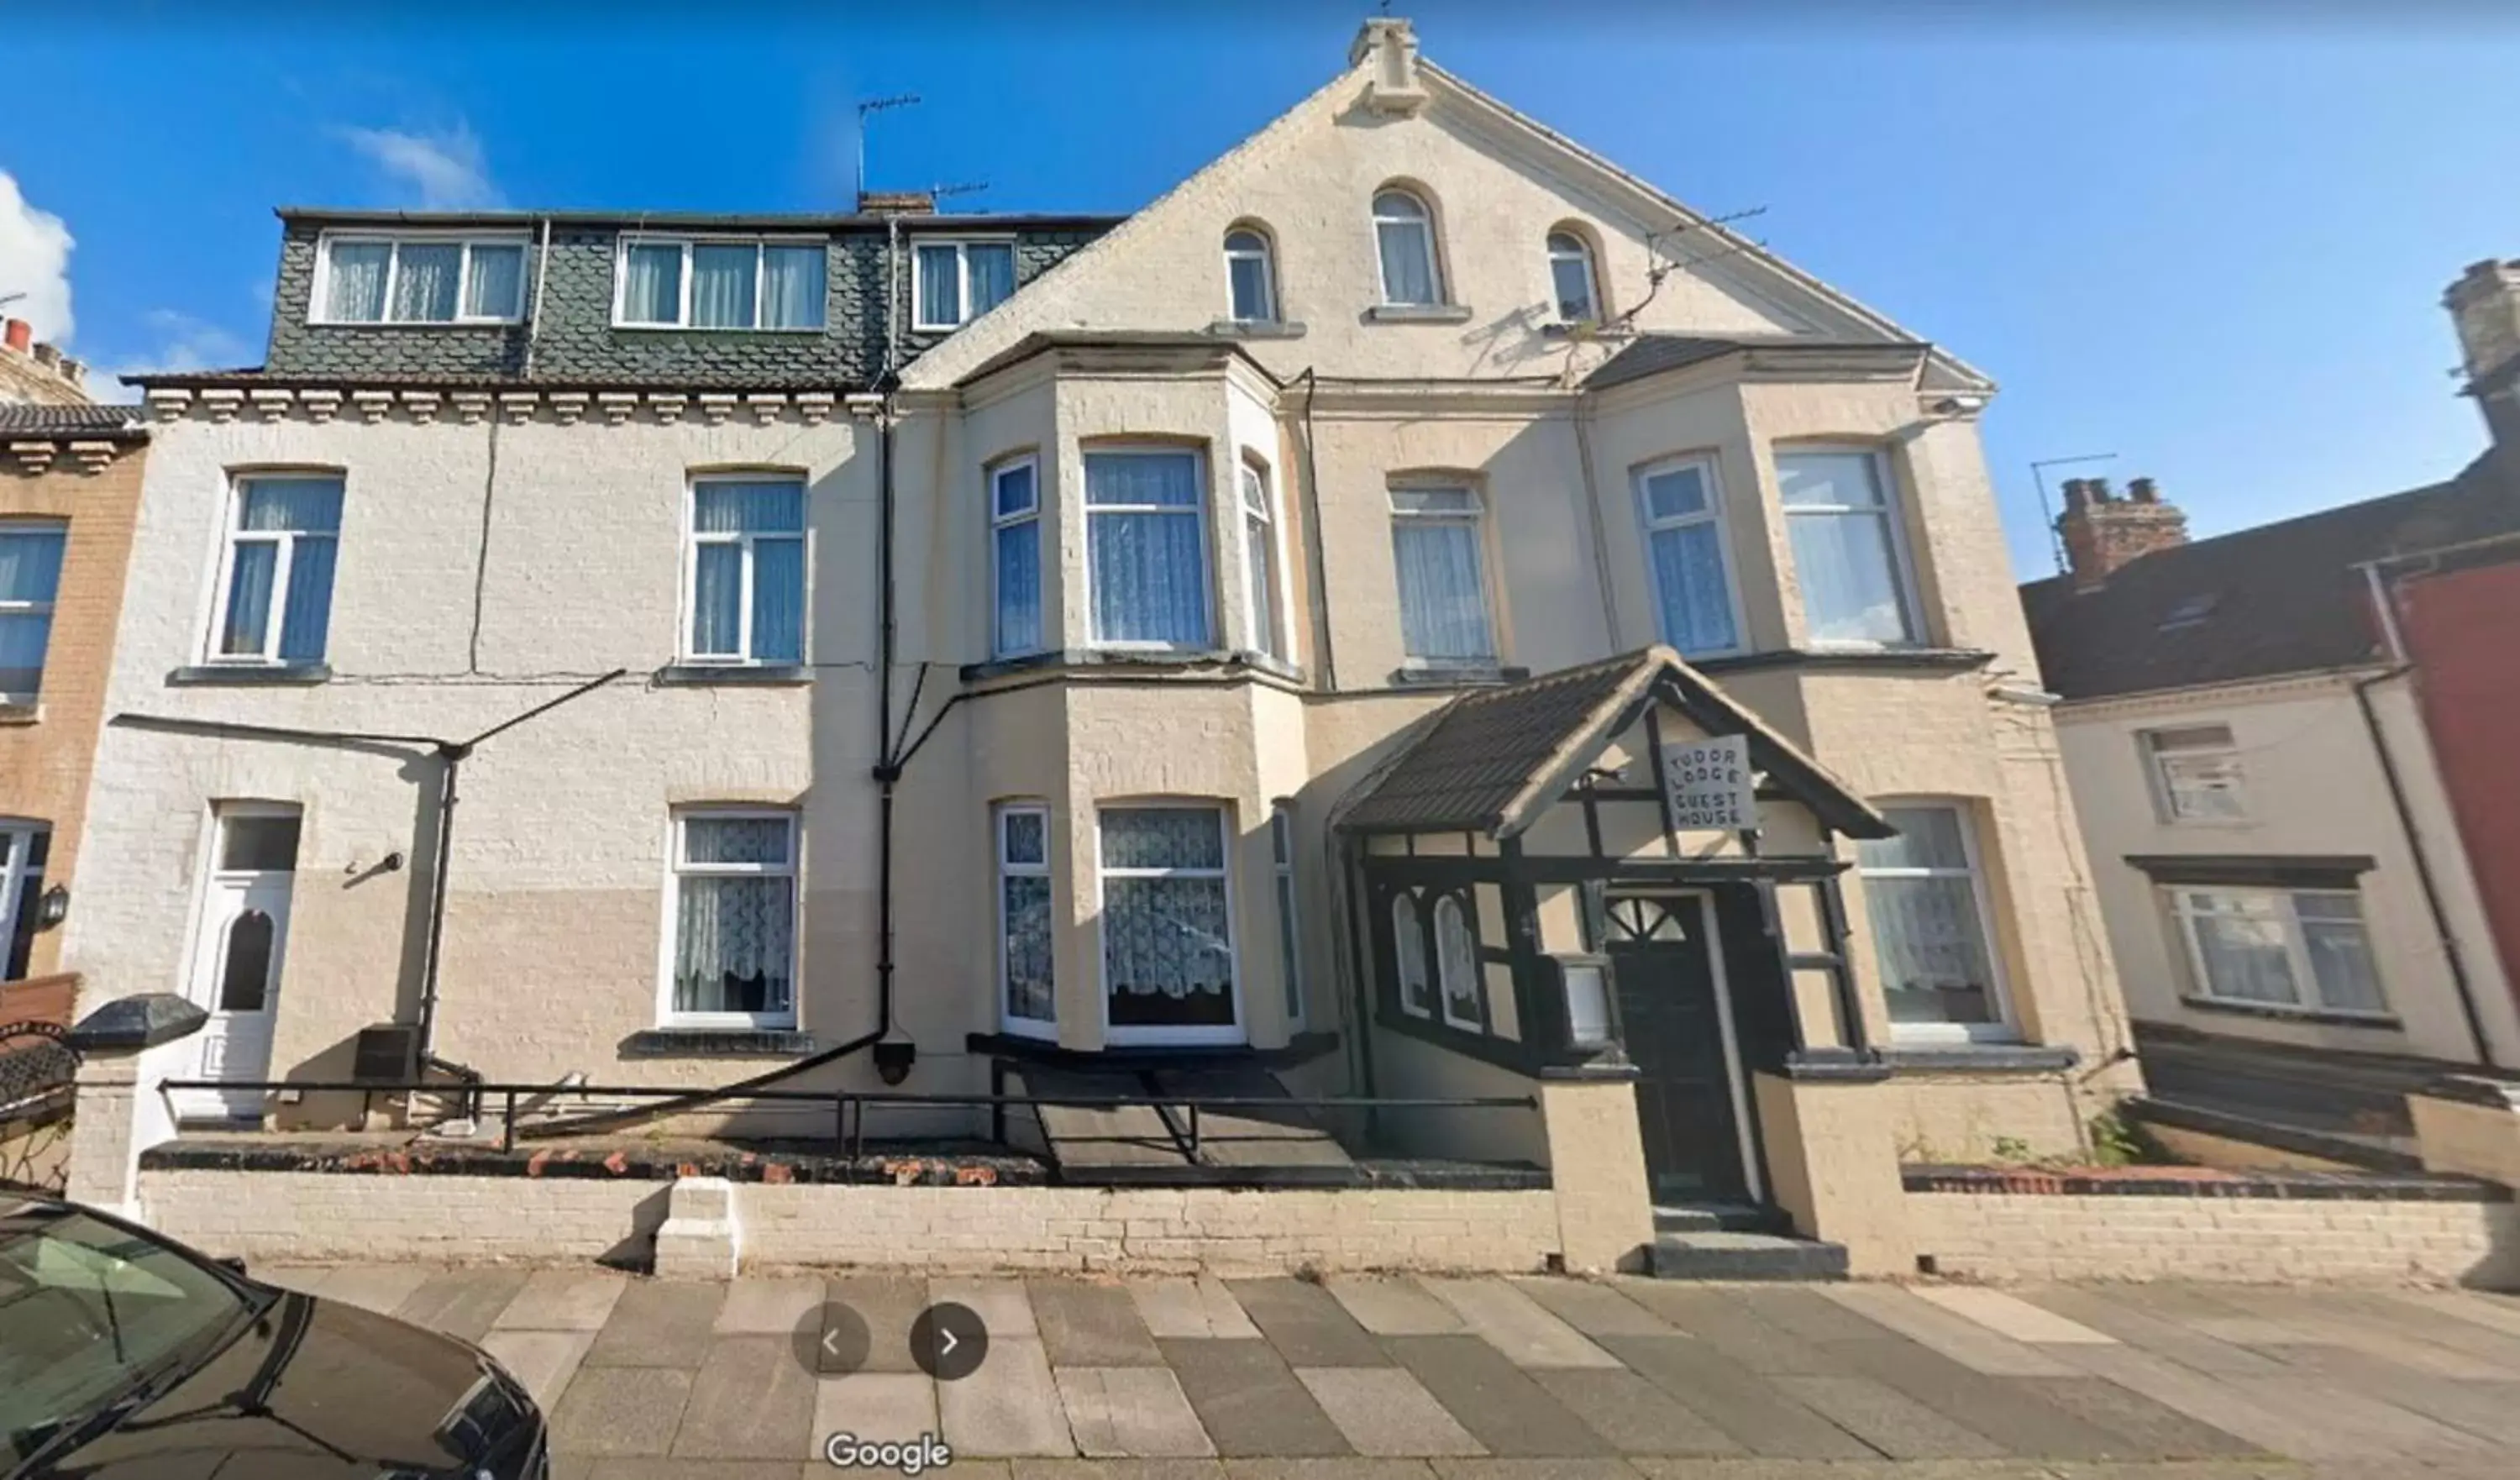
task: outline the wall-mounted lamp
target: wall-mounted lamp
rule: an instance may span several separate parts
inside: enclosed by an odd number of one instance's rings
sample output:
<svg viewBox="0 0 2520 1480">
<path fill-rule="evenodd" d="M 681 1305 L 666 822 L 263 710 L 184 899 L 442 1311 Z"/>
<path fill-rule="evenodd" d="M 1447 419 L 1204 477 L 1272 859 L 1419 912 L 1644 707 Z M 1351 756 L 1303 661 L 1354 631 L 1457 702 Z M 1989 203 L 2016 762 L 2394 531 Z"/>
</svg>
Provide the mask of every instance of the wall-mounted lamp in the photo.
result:
<svg viewBox="0 0 2520 1480">
<path fill-rule="evenodd" d="M 1934 403 L 1931 409 L 1938 415 L 1949 416 L 1958 416 L 1973 414 L 1984 409 L 1987 403 L 1985 397 L 1972 394 L 1962 394 L 1946 397 Z"/>
<path fill-rule="evenodd" d="M 66 919 L 70 902 L 70 894 L 66 884 L 56 883 L 39 895 L 35 919 L 36 927 L 40 929 L 59 925 Z"/>
<path fill-rule="evenodd" d="M 915 1042 L 907 1040 L 887 1040 L 877 1043 L 873 1049 L 873 1059 L 879 1078 L 887 1086 L 897 1086 L 905 1081 L 916 1061 L 917 1050 Z"/>
</svg>

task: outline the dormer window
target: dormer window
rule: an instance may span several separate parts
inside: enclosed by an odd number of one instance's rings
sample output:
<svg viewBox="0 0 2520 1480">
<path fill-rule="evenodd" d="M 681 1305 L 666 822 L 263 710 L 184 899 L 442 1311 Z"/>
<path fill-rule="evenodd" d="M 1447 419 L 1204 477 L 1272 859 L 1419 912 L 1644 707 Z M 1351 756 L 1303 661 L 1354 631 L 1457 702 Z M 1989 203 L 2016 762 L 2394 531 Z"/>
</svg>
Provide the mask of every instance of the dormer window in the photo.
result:
<svg viewBox="0 0 2520 1480">
<path fill-rule="evenodd" d="M 501 324 L 518 322 L 523 315 L 526 243 L 522 240 L 438 236 L 328 236 L 322 241 L 313 322 L 321 324 Z"/>
<path fill-rule="evenodd" d="M 624 236 L 620 250 L 614 323 L 627 328 L 810 331 L 824 328 L 827 263 L 825 243 L 765 241 L 754 239 L 690 239 Z"/>
<path fill-rule="evenodd" d="M 1602 320 L 1595 261 L 1591 248 L 1583 238 L 1570 231 L 1561 230 L 1550 233 L 1546 240 L 1555 310 L 1560 322 L 1568 324 L 1598 324 Z"/>
<path fill-rule="evenodd" d="M 1372 205 L 1383 303 L 1394 306 L 1435 306 L 1443 301 L 1436 262 L 1432 216 L 1424 202 L 1409 191 L 1390 188 L 1374 196 Z"/>
<path fill-rule="evenodd" d="M 936 333 L 955 329 L 988 311 L 1012 293 L 1015 284 L 1014 247 L 1012 242 L 921 242 L 914 247 L 914 330 Z"/>
<path fill-rule="evenodd" d="M 1276 323 L 1281 316 L 1276 301 L 1272 255 L 1269 241 L 1260 231 L 1249 227 L 1238 227 L 1225 235 L 1224 249 L 1229 285 L 1231 319 L 1240 323 Z"/>
</svg>

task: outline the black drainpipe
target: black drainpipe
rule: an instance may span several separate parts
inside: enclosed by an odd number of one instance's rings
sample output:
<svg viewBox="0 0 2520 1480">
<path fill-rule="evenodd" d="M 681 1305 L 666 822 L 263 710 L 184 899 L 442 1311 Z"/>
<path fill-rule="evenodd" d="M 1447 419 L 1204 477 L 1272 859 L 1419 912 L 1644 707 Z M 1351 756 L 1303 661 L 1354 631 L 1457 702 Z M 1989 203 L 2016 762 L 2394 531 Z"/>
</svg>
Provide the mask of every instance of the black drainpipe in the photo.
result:
<svg viewBox="0 0 2520 1480">
<path fill-rule="evenodd" d="M 2457 996 L 2478 1062 L 2487 1067 L 2499 1067 L 2484 1028 L 2474 990 L 2440 894 L 2422 835 L 2409 807 L 2401 776 L 2369 694 L 2370 687 L 2414 673 L 2415 665 L 2409 662 L 2351 683 L 2352 690 L 2370 739 L 2399 824 L 2409 848 L 2419 886 Z"/>
<path fill-rule="evenodd" d="M 898 641 L 895 549 L 896 498 L 893 450 L 895 432 L 891 399 L 894 378 L 888 368 L 882 387 L 887 400 L 878 414 L 879 560 L 878 750 L 874 776 L 878 785 L 878 936 L 876 969 L 879 1006 L 874 1052 L 878 1075 L 888 1084 L 900 1084 L 917 1058 L 915 1041 L 890 1042 L 894 1024 L 895 936 L 894 892 L 894 846 L 897 781 L 902 773 L 901 741 L 894 734 L 891 698 Z"/>
</svg>

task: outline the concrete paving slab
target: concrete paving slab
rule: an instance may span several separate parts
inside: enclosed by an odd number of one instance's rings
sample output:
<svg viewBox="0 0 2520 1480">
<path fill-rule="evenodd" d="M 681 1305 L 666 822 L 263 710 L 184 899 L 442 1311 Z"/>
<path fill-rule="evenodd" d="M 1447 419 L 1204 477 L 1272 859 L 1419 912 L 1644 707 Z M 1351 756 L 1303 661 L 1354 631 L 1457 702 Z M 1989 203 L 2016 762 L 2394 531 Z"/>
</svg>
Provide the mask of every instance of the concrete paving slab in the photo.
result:
<svg viewBox="0 0 2520 1480">
<path fill-rule="evenodd" d="M 1610 1285 L 1558 1278 L 1527 1277 L 1512 1278 L 1511 1285 L 1584 1335 L 1677 1335 L 1675 1328 Z"/>
<path fill-rule="evenodd" d="M 2358 1314 L 2346 1292 L 2270 1287 L 2233 1287 L 2220 1297 L 2244 1312 L 2272 1321 L 2303 1335 L 2309 1343 L 2341 1346 L 2377 1355 L 2410 1368 L 2457 1380 L 2491 1380 L 2507 1374 L 2500 1365 L 2419 1337 L 2409 1336 Z"/>
<path fill-rule="evenodd" d="M 1853 1375 L 1852 1370 L 1827 1353 L 1824 1347 L 1782 1330 L 1758 1316 L 1756 1302 L 1730 1298 L 1719 1289 L 1668 1282 L 1657 1288 L 1636 1288 L 1633 1299 L 1677 1329 L 1701 1339 L 1753 1371 L 1769 1375 Z"/>
<path fill-rule="evenodd" d="M 1207 1276 L 1193 1278 L 1176 1277 L 1130 1280 L 1127 1289 L 1150 1334 L 1160 1339 L 1258 1338 L 1261 1334 L 1222 1280 Z"/>
<path fill-rule="evenodd" d="M 493 1330 L 598 1331 L 604 1326 L 629 1280 L 626 1276 L 603 1270 L 549 1270 L 533 1273 L 523 1286 L 493 1323 Z"/>
<path fill-rule="evenodd" d="M 1009 1466 L 1008 1480 L 1229 1480 L 1222 1462 L 1213 1458 L 1023 1458 L 1000 1462 Z"/>
<path fill-rule="evenodd" d="M 587 1367 L 642 1367 L 698 1368 L 706 1357 L 724 1289 L 722 1284 L 646 1280 L 626 1286 L 585 1359 Z"/>
<path fill-rule="evenodd" d="M 1058 1365 L 1053 1371 L 1078 1452 L 1090 1458 L 1186 1458 L 1214 1456 L 1217 1452 L 1173 1372 L 1161 1367 L 1105 1367 Z"/>
<path fill-rule="evenodd" d="M 711 1343 L 696 1376 L 682 1425 L 676 1434 L 672 1454 L 687 1458 L 803 1460 L 817 1455 L 813 1424 L 817 1396 L 816 1375 L 797 1361 L 793 1341 L 786 1335 L 723 1336 Z"/>
<path fill-rule="evenodd" d="M 1920 1298 L 2015 1340 L 2029 1343 L 2116 1344 L 2117 1338 L 1998 1289 L 1984 1286 L 1919 1285 L 1911 1288 Z"/>
<path fill-rule="evenodd" d="M 2256 1403 L 2318 1433 L 2314 1442 L 2334 1446 L 2330 1454 L 2313 1456 L 2288 1443 L 2277 1450 L 2303 1458 L 2361 1457 L 2427 1457 L 2484 1453 L 2493 1448 L 2487 1441 L 2433 1419 L 2325 1380 L 2306 1380 L 2302 1373 L 2282 1377 L 2224 1379 L 2231 1386 Z"/>
<path fill-rule="evenodd" d="M 1038 1335 L 998 1335 L 994 1329 L 987 1358 L 977 1369 L 961 1380 L 937 1384 L 942 1438 L 958 1453 L 978 1457 L 1073 1456 L 1077 1451 L 1046 1354 Z"/>
<path fill-rule="evenodd" d="M 2128 1344 L 2197 1370 L 2220 1375 L 2272 1375 L 2283 1370 L 2283 1364 L 2275 1357 L 2203 1334 L 2117 1298 L 2117 1292 L 2067 1286 L 2041 1286 L 2023 1292 L 2024 1299 L 2118 1337 Z"/>
<path fill-rule="evenodd" d="M 673 1368 L 589 1368 L 581 1367 L 551 1414 L 552 1449 L 557 1453 L 608 1456 L 663 1456 L 668 1452 L 683 1415 L 692 1385 L 692 1372 Z"/>
<path fill-rule="evenodd" d="M 832 1435 L 846 1433 L 868 1442 L 901 1442 L 939 1432 L 936 1383 L 923 1373 L 861 1371 L 841 1376 L 825 1376 L 817 1384 L 813 1430 L 816 1444 Z"/>
<path fill-rule="evenodd" d="M 1229 1457 L 1340 1457 L 1353 1453 L 1346 1440 L 1272 1345 L 1256 1339 L 1165 1339 L 1158 1344 L 1218 1454 Z"/>
<path fill-rule="evenodd" d="M 964 1305 L 979 1316 L 993 1337 L 1036 1337 L 1040 1333 L 1023 1280 L 1016 1278 L 939 1278 L 927 1280 L 928 1299 L 932 1304 L 955 1303 Z"/>
<path fill-rule="evenodd" d="M 2386 1296 L 2421 1311 L 2448 1316 L 2462 1322 L 2520 1336 L 2520 1303 L 2472 1291 L 2386 1291 Z"/>
<path fill-rule="evenodd" d="M 522 1382 L 535 1402 L 547 1414 L 557 1405 L 595 1338 L 593 1331 L 534 1331 L 492 1329 L 478 1344 Z"/>
<path fill-rule="evenodd" d="M 2346 1321 L 2476 1358 L 2494 1369 L 2491 1376 L 2473 1380 L 2520 1379 L 2520 1333 L 2506 1332 L 2422 1309 L 2388 1292 L 2373 1290 L 2336 1290 L 2326 1292 L 2328 1308 Z"/>
<path fill-rule="evenodd" d="M 1390 1359 L 1366 1329 L 1351 1317 L 1335 1298 L 1318 1285 L 1291 1278 L 1227 1280 L 1228 1288 L 1268 1340 L 1292 1368 L 1388 1366 Z"/>
<path fill-rule="evenodd" d="M 319 1295 L 327 1278 L 337 1271 L 336 1267 L 295 1265 L 253 1265 L 248 1268 L 251 1278 L 262 1282 L 306 1295 Z"/>
<path fill-rule="evenodd" d="M 1357 1453 L 1371 1457 L 1478 1456 L 1486 1451 L 1408 1371 L 1397 1368 L 1296 1368 L 1295 1374 Z"/>
<path fill-rule="evenodd" d="M 1392 1337 L 1385 1342 L 1403 1367 L 1493 1455 L 1525 1457 L 1611 1456 L 1616 1448 L 1487 1340 L 1473 1335 Z"/>
<path fill-rule="evenodd" d="M 2132 1440 L 2095 1425 L 2041 1398 L 2027 1386 L 2038 1383 L 2098 1383 L 2097 1377 L 2011 1378 L 1985 1375 L 1905 1338 L 1885 1332 L 1876 1338 L 1829 1343 L 1829 1349 L 1856 1369 L 1996 1442 L 2008 1454 L 2065 1459 L 2101 1459 L 2139 1455 L 2145 1452 Z"/>
<path fill-rule="evenodd" d="M 720 1461 L 632 1457 L 596 1459 L 587 1472 L 588 1480 L 795 1480 L 796 1467 L 793 1462 L 747 1460 L 726 1460 Z M 827 1466 L 821 1472 L 827 1476 L 832 1473 Z"/>
<path fill-rule="evenodd" d="M 1861 1376 L 1780 1376 L 1775 1379 L 1778 1388 L 1889 1457 L 1902 1459 L 2004 1458 L 2003 1447 L 1880 1382 Z"/>
<path fill-rule="evenodd" d="M 903 1373 L 920 1371 L 910 1353 L 909 1335 L 919 1314 L 926 1307 L 929 1298 L 927 1280 L 915 1277 L 866 1275 L 832 1278 L 825 1282 L 825 1299 L 853 1313 L 865 1328 L 870 1349 L 859 1370 Z"/>
<path fill-rule="evenodd" d="M 1459 1312 L 1412 1279 L 1393 1277 L 1336 1276 L 1326 1278 L 1322 1283 L 1357 1323 L 1375 1335 L 1429 1335 L 1462 1333 L 1465 1328 Z"/>
<path fill-rule="evenodd" d="M 2324 1348 L 2292 1348 L 2298 1367 L 2363 1396 L 2371 1397 L 2506 1447 L 2520 1449 L 2520 1381 L 2456 1381 L 2409 1370 L 2364 1352 Z"/>
<path fill-rule="evenodd" d="M 1785 1284 L 1728 1285 L 1716 1284 L 1699 1286 L 1747 1309 L 1761 1321 L 1784 1332 L 1813 1342 L 1897 1338 L 1897 1332 L 1808 1288 Z M 1661 1281 L 1616 1280 L 1613 1286 L 1625 1291 L 1633 1284 L 1659 1285 Z"/>
<path fill-rule="evenodd" d="M 826 1280 L 811 1277 L 775 1278 L 740 1278 L 731 1281 L 713 1326 L 717 1334 L 791 1335 L 809 1314 L 823 1304 L 826 1297 Z"/>
<path fill-rule="evenodd" d="M 2025 1396 L 2015 1404 L 2015 1413 L 2041 1406 L 2059 1411 L 2108 1435 L 2109 1456 L 2130 1460 L 2194 1460 L 2266 1455 L 2256 1444 L 2202 1422 L 2123 1386 L 2093 1377 L 2072 1378 L 1999 1378 L 1987 1379 Z M 2050 1446 L 2015 1452 L 2054 1458 L 2085 1458 L 2085 1451 Z"/>
<path fill-rule="evenodd" d="M 1068 1279 L 1035 1278 L 1024 1281 L 1040 1335 L 1053 1367 L 1106 1368 L 1160 1368 L 1164 1358 L 1127 1290 L 1116 1284 Z"/>
<path fill-rule="evenodd" d="M 1638 1480 L 1636 1471 L 1620 1460 L 1604 1458 L 1460 1458 L 1441 1457 L 1428 1460 L 1440 1480 Z"/>
<path fill-rule="evenodd" d="M 1629 1370 L 1560 1368 L 1532 1370 L 1528 1375 L 1617 1451 L 1628 1455 L 1701 1456 L 1739 1456 L 1747 1451 L 1699 1413 Z"/>
<path fill-rule="evenodd" d="M 2058 1348 L 2079 1368 L 2272 1453 L 2295 1459 L 2367 1458 L 2388 1454 L 2385 1448 L 2355 1443 L 2353 1436 L 2324 1421 L 2305 1424 L 2237 1385 L 2243 1383 L 2283 1382 L 2285 1378 L 2212 1377 L 2134 1346 Z"/>
<path fill-rule="evenodd" d="M 1704 1416 L 1748 1451 L 1761 1458 L 1802 1459 L 1860 1459 L 1877 1458 L 1877 1452 L 1740 1365 L 1695 1337 L 1604 1336 L 1601 1343 L 1642 1378 Z"/>
<path fill-rule="evenodd" d="M 1610 1368 L 1618 1366 L 1616 1359 L 1514 1286 L 1490 1276 L 1476 1278 L 1420 1278 L 1419 1283 L 1459 1313 L 1466 1329 L 1489 1343 L 1518 1366 L 1529 1368 Z"/>
<path fill-rule="evenodd" d="M 323 1298 L 339 1301 L 381 1314 L 393 1314 L 422 1286 L 433 1272 L 426 1268 L 409 1266 L 353 1266 L 337 1269 L 324 1282 Z"/>
<path fill-rule="evenodd" d="M 400 1319 L 469 1342 L 478 1342 L 505 1308 L 522 1288 L 527 1277 L 524 1272 L 500 1270 L 449 1270 L 430 1274 L 393 1312 Z"/>
<path fill-rule="evenodd" d="M 2055 1358 L 1921 1299 L 1908 1289 L 1885 1285 L 1850 1284 L 1823 1288 L 1817 1293 L 1988 1376 L 2069 1376 L 2074 1369 Z"/>
<path fill-rule="evenodd" d="M 1428 1460 L 1412 1458 L 1228 1458 L 1222 1461 L 1229 1480 L 1436 1480 Z"/>
<path fill-rule="evenodd" d="M 2289 1324 L 2251 1313 L 2222 1299 L 2232 1287 L 2166 1281 L 2124 1285 L 2111 1292 L 2131 1305 L 2216 1339 L 2250 1348 L 2274 1348 L 2313 1341 L 2316 1337 Z"/>
</svg>

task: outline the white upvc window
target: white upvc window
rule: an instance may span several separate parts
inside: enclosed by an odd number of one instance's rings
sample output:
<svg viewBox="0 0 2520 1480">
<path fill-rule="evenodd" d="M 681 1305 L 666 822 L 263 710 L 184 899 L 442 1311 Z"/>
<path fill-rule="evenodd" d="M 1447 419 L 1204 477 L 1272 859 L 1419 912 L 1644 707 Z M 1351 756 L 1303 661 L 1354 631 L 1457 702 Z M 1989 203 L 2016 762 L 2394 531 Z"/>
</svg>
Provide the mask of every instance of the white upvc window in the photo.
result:
<svg viewBox="0 0 2520 1480">
<path fill-rule="evenodd" d="M 1232 834 L 1226 810 L 1205 804 L 1161 803 L 1101 808 L 1097 821 L 1098 904 L 1102 950 L 1107 1043 L 1225 1043 L 1242 1041 L 1229 858 Z"/>
<path fill-rule="evenodd" d="M 717 330 L 815 331 L 825 327 L 828 258 L 825 241 L 704 237 L 685 238 L 625 234 L 619 239 L 613 319 L 617 327 Z"/>
<path fill-rule="evenodd" d="M 522 237 L 472 237 L 438 234 L 379 235 L 339 233 L 321 238 L 319 271 L 309 322 L 336 325 L 433 325 L 516 323 L 524 313 L 528 243 Z"/>
<path fill-rule="evenodd" d="M 1389 489 L 1394 558 L 1405 655 L 1412 664 L 1428 666 L 1491 664 L 1498 657 L 1489 609 L 1483 549 L 1481 501 L 1473 489 L 1458 486 L 1402 486 Z"/>
<path fill-rule="evenodd" d="M 1777 450 L 1775 463 L 1809 641 L 1813 646 L 1872 648 L 1902 646 L 1917 641 L 1919 627 L 1913 598 L 1914 587 L 1901 513 L 1885 459 L 1876 449 L 1808 447 Z"/>
<path fill-rule="evenodd" d="M 1435 945 L 1444 1021 L 1451 1026 L 1472 1032 L 1484 1031 L 1484 993 L 1477 940 L 1460 896 L 1448 893 L 1437 899 L 1433 914 Z"/>
<path fill-rule="evenodd" d="M 1893 1036 L 1912 1040 L 2001 1040 L 2015 1036 L 1988 923 L 1992 919 L 1970 810 L 1957 804 L 1910 803 L 1880 808 L 1899 835 L 1857 843 L 1857 865 Z"/>
<path fill-rule="evenodd" d="M 2186 949 L 2196 995 L 2203 1000 L 2274 1011 L 2312 1011 L 2387 1018 L 2389 1009 L 2357 892 L 2350 890 L 2173 886 L 2171 904 Z"/>
<path fill-rule="evenodd" d="M 1279 920 L 1279 931 L 1285 1016 L 1289 1027 L 1300 1025 L 1304 1017 L 1304 993 L 1294 860 L 1294 831 L 1290 804 L 1281 802 L 1272 811 L 1270 832 Z"/>
<path fill-rule="evenodd" d="M 1395 306 L 1435 306 L 1444 302 L 1443 280 L 1438 261 L 1432 212 L 1424 201 L 1412 191 L 1392 187 L 1374 195 L 1372 209 L 1383 304 Z"/>
<path fill-rule="evenodd" d="M 921 239 L 913 245 L 913 330 L 937 333 L 960 327 L 1004 301 L 1014 291 L 1016 271 L 1014 243 L 1009 241 L 936 241 Z"/>
<path fill-rule="evenodd" d="M 1602 317 L 1594 253 L 1583 238 L 1570 230 L 1552 231 L 1546 239 L 1554 308 L 1559 321 L 1566 324 L 1598 324 Z"/>
<path fill-rule="evenodd" d="M 1003 1022 L 1009 1031 L 1043 1037 L 1056 1037 L 1053 895 L 1050 859 L 1051 831 L 1048 808 L 1035 803 L 1007 803 L 997 809 L 996 830 L 998 869 L 999 988 Z"/>
<path fill-rule="evenodd" d="M 999 657 L 1022 655 L 1042 650 L 1042 615 L 1040 490 L 1038 461 L 1028 454 L 996 464 L 988 470 L 992 553 L 992 651 Z"/>
<path fill-rule="evenodd" d="M 1102 647 L 1200 650 L 1210 643 L 1210 585 L 1208 572 L 1205 460 L 1195 449 L 1102 447 L 1084 454 L 1088 558 L 1088 599 L 1093 643 Z"/>
<path fill-rule="evenodd" d="M 685 657 L 698 663 L 791 665 L 803 662 L 805 622 L 804 484 L 800 479 L 764 474 L 699 477 L 693 481 L 685 575 L 690 616 L 685 631 Z"/>
<path fill-rule="evenodd" d="M 1223 242 L 1229 288 L 1229 317 L 1239 323 L 1274 323 L 1279 320 L 1273 257 L 1269 238 L 1256 228 L 1245 226 L 1229 231 Z"/>
<path fill-rule="evenodd" d="M 2244 773 L 2230 728 L 2226 725 L 2204 725 L 2146 731 L 2140 737 L 2161 820 L 2171 823 L 2229 823 L 2248 820 Z"/>
<path fill-rule="evenodd" d="M 251 474 L 236 478 L 230 496 L 207 659 L 215 663 L 312 665 L 325 660 L 344 485 L 338 472 Z"/>
<path fill-rule="evenodd" d="M 1432 979 L 1429 969 L 1425 928 L 1415 895 L 1404 891 L 1394 895 L 1391 906 L 1394 958 L 1399 1005 L 1404 1012 L 1417 1017 L 1431 1017 L 1433 1010 Z"/>
<path fill-rule="evenodd" d="M 38 696 L 47 656 L 53 613 L 67 543 L 67 524 L 57 520 L 0 520 L 0 704 L 31 705 Z"/>
<path fill-rule="evenodd" d="M 675 814 L 672 824 L 671 879 L 665 930 L 665 977 L 659 1020 L 668 1025 L 785 1028 L 794 1026 L 798 928 L 796 819 L 789 811 L 697 807 Z"/>
<path fill-rule="evenodd" d="M 1268 469 L 1247 458 L 1238 469 L 1245 561 L 1246 611 L 1249 639 L 1256 651 L 1282 660 L 1289 658 L 1291 646 L 1287 638 L 1283 595 L 1282 545 L 1274 491 Z"/>
<path fill-rule="evenodd" d="M 1722 655 L 1744 650 L 1738 594 L 1732 575 L 1721 493 L 1712 460 L 1688 456 L 1642 466 L 1634 475 L 1639 514 L 1645 533 L 1644 552 L 1662 640 L 1688 657 Z"/>
</svg>

